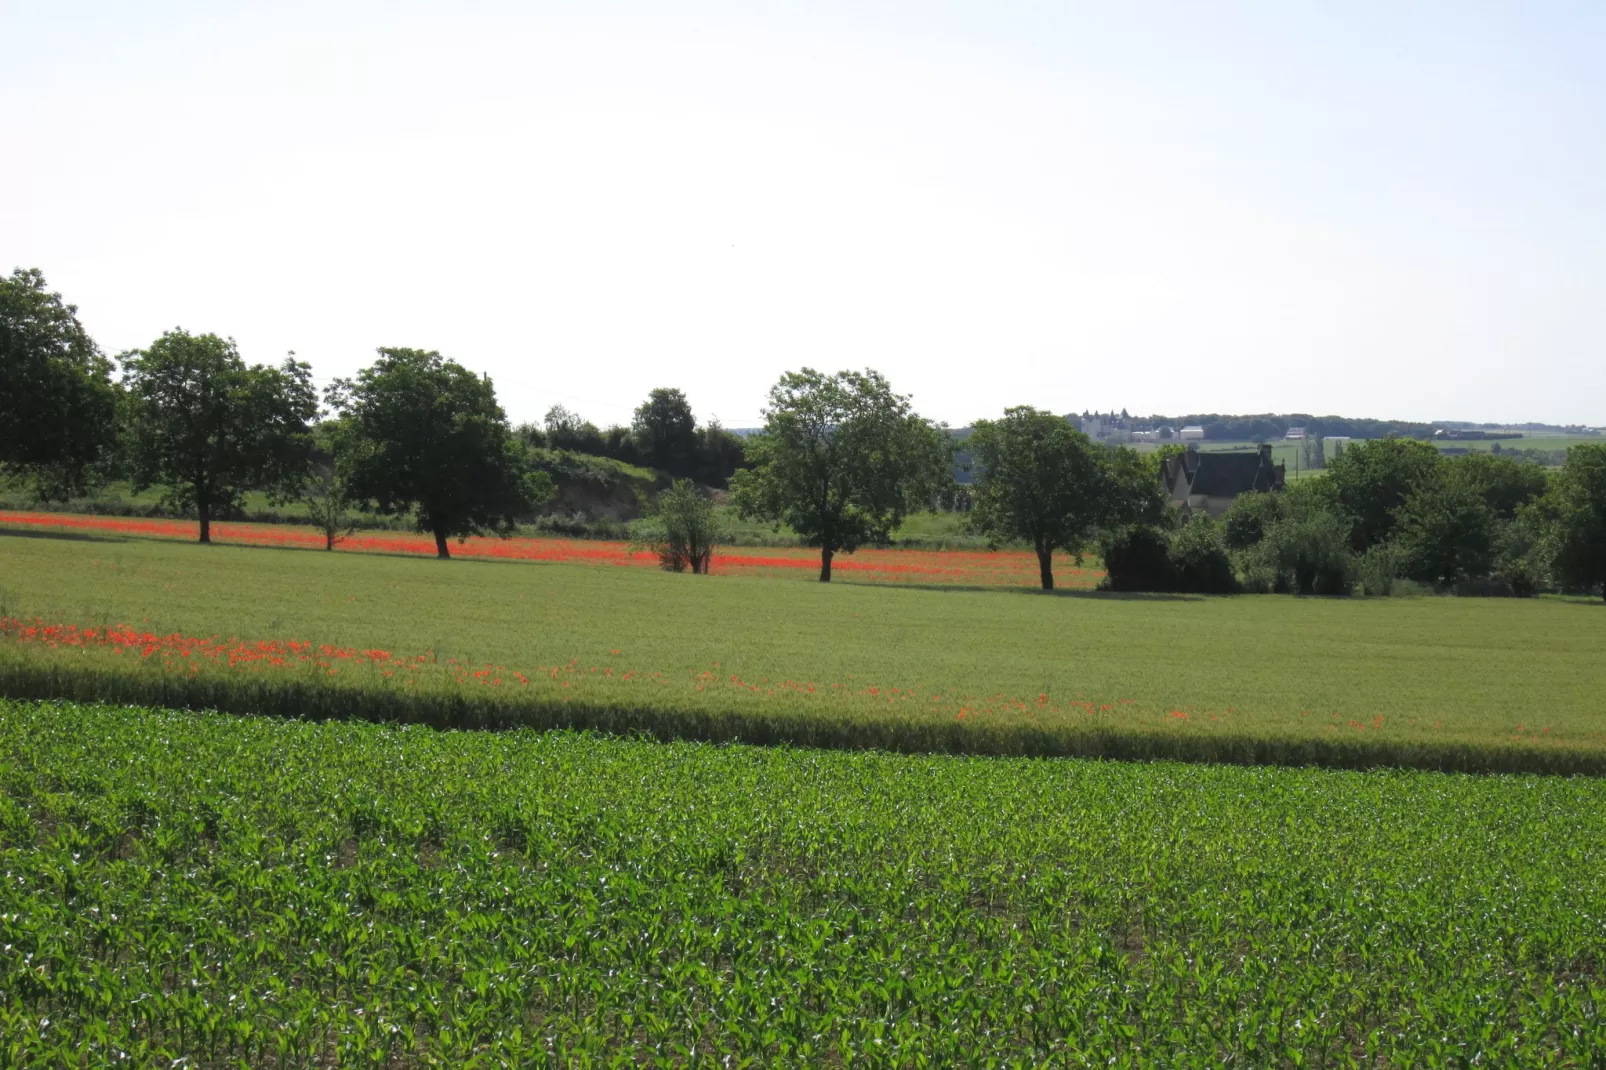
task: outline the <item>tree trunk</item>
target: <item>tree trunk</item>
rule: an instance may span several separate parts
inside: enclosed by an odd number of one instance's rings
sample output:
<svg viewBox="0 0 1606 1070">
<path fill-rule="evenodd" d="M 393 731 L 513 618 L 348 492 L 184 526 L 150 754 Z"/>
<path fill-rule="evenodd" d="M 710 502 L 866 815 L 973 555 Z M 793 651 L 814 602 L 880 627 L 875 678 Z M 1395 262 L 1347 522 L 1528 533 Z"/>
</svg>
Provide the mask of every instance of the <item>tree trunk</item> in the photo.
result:
<svg viewBox="0 0 1606 1070">
<path fill-rule="evenodd" d="M 1052 547 L 1046 550 L 1040 549 L 1036 551 L 1039 563 L 1041 586 L 1043 590 L 1050 591 L 1054 589 L 1054 582 L 1052 560 Z"/>
<path fill-rule="evenodd" d="M 820 574 L 819 578 L 822 583 L 830 582 L 831 578 L 832 562 L 835 551 L 828 548 L 822 549 L 821 566 Z"/>
<path fill-rule="evenodd" d="M 209 503 L 204 500 L 198 501 L 199 531 L 199 543 L 204 544 L 211 544 L 210 527 L 211 519 Z"/>
<path fill-rule="evenodd" d="M 447 533 L 443 530 L 437 529 L 434 534 L 436 539 L 437 557 L 440 559 L 450 559 L 450 553 L 447 538 Z"/>
</svg>

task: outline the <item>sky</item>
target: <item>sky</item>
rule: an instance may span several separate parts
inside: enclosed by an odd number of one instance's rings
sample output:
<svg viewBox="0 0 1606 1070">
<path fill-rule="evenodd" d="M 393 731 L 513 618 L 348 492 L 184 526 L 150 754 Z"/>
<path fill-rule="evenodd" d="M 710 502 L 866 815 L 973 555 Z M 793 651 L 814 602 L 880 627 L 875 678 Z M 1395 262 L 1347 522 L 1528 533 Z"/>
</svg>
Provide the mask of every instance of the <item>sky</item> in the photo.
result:
<svg viewBox="0 0 1606 1070">
<path fill-rule="evenodd" d="M 298 354 L 322 380 L 355 373 L 381 345 L 432 348 L 492 377 L 510 418 L 533 421 L 559 403 L 603 425 L 624 421 L 652 387 L 681 387 L 699 416 L 739 428 L 760 423 L 767 390 L 789 368 L 877 368 L 926 415 L 959 426 L 1022 403 L 1062 412 L 1306 412 L 1407 419 L 1606 424 L 1606 3 L 1413 2 L 833 3 L 223 3 L 0 0 L 0 269 L 40 267 L 108 354 L 145 346 L 171 327 L 232 336 L 251 362 Z"/>
</svg>

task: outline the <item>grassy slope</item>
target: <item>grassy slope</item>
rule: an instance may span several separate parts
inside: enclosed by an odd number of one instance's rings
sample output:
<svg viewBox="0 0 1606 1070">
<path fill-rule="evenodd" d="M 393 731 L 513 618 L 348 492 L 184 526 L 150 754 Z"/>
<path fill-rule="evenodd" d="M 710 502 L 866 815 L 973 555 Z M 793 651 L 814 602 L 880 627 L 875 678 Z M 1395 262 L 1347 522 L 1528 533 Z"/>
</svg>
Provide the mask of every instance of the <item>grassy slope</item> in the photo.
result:
<svg viewBox="0 0 1606 1070">
<path fill-rule="evenodd" d="M 1606 915 L 1606 781 L 911 757 L 602 740 L 566 734 L 447 733 L 0 701 L 0 961 L 0 1063 L 20 1065 L 166 1065 L 543 1065 L 874 1066 L 1588 1066 L 1606 1049 L 1600 918 Z"/>
<path fill-rule="evenodd" d="M 1204 599 L 1043 595 L 1027 591 L 928 590 L 683 575 L 609 567 L 415 559 L 141 541 L 80 540 L 0 534 L 0 616 L 41 616 L 80 625 L 132 624 L 156 632 L 306 640 L 503 665 L 530 673 L 576 660 L 575 688 L 560 693 L 576 702 L 642 712 L 615 725 L 654 724 L 654 711 L 679 711 L 676 732 L 840 744 L 855 741 L 910 748 L 1061 752 L 1045 736 L 1136 731 L 1165 739 L 1308 739 L 1318 750 L 1258 753 L 1260 759 L 1368 761 L 1366 747 L 1391 746 L 1398 761 L 1435 765 L 1406 751 L 1461 746 L 1546 755 L 1560 748 L 1605 759 L 1606 611 L 1594 603 L 1463 599 L 1303 600 L 1277 596 Z M 1157 753 L 1254 760 L 1258 754 L 1178 750 L 1169 743 Z M 91 655 L 75 650 L 58 663 L 91 668 Z M 782 680 L 813 683 L 815 694 L 780 689 Z M 534 701 L 560 695 L 542 675 Z M 1095 738 L 1097 753 L 1126 753 Z M 720 726 L 729 715 L 747 715 L 748 723 Z M 786 725 L 822 725 L 817 736 Z M 1074 708 L 1082 698 L 1108 711 Z M 1549 768 L 1540 758 L 1517 768 Z"/>
</svg>

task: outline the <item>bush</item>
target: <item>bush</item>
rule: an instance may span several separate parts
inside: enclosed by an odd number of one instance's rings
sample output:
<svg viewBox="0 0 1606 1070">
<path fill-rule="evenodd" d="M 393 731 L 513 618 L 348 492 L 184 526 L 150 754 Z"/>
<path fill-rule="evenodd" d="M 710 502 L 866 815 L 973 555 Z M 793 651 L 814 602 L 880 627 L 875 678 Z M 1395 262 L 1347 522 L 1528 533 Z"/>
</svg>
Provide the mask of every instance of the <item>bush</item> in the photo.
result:
<svg viewBox="0 0 1606 1070">
<path fill-rule="evenodd" d="M 1208 517 L 1200 516 L 1190 520 L 1175 535 L 1150 526 L 1131 526 L 1115 532 L 1104 543 L 1103 554 L 1107 575 L 1103 585 L 1105 590 L 1192 593 L 1235 593 L 1238 587 L 1231 560 L 1222 545 L 1220 525 Z"/>
<path fill-rule="evenodd" d="M 1316 510 L 1299 517 L 1290 517 L 1276 522 L 1267 529 L 1263 539 L 1239 558 L 1245 588 L 1257 592 L 1294 592 L 1307 595 L 1348 595 L 1353 587 L 1355 564 L 1349 549 L 1349 526 L 1344 519 L 1330 511 Z"/>
<path fill-rule="evenodd" d="M 1223 545 L 1222 526 L 1206 516 L 1195 516 L 1172 537 L 1169 555 L 1175 590 L 1190 593 L 1234 593 L 1238 588 L 1234 567 Z"/>
<path fill-rule="evenodd" d="M 1238 551 L 1246 550 L 1262 541 L 1267 529 L 1289 514 L 1283 495 L 1269 492 L 1240 494 L 1222 517 L 1222 541 L 1227 549 Z"/>
<path fill-rule="evenodd" d="M 684 572 L 689 568 L 694 575 L 707 573 L 715 544 L 722 538 L 713 503 L 699 493 L 691 480 L 679 479 L 660 497 L 657 514 L 644 527 L 644 540 L 657 555 L 663 568 L 675 572 Z"/>
<path fill-rule="evenodd" d="M 1394 594 L 1399 578 L 1399 563 L 1397 550 L 1390 544 L 1383 544 L 1370 549 L 1356 560 L 1355 570 L 1356 578 L 1363 594 L 1370 596 L 1385 597 Z"/>
<path fill-rule="evenodd" d="M 1153 527 L 1134 526 L 1118 530 L 1107 537 L 1102 554 L 1107 574 L 1102 586 L 1110 591 L 1173 591 L 1176 580 L 1170 558 L 1170 540 L 1165 533 Z"/>
</svg>

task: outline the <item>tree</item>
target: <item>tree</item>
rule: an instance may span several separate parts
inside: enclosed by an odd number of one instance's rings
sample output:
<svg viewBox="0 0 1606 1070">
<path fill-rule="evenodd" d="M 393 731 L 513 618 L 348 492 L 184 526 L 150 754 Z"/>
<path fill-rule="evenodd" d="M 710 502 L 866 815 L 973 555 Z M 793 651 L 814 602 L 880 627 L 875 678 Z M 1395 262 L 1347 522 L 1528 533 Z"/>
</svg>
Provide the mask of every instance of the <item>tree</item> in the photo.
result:
<svg viewBox="0 0 1606 1070">
<path fill-rule="evenodd" d="M 1238 495 L 1223 516 L 1223 543 L 1231 551 L 1244 551 L 1260 543 L 1272 526 L 1289 515 L 1284 495 L 1271 492 L 1251 492 Z"/>
<path fill-rule="evenodd" d="M 695 419 L 688 401 L 681 390 L 670 388 L 658 388 L 651 391 L 647 399 L 635 410 L 632 427 L 640 451 L 649 465 L 680 477 L 691 474 L 698 443 Z"/>
<path fill-rule="evenodd" d="M 741 437 L 728 431 L 715 419 L 698 431 L 696 480 L 713 487 L 727 487 L 731 476 L 746 465 L 745 442 Z"/>
<path fill-rule="evenodd" d="M 907 396 L 895 394 L 880 373 L 844 371 L 831 376 L 807 368 L 784 374 L 770 392 L 764 431 L 749 441 L 748 459 L 754 466 L 732 477 L 732 500 L 744 518 L 785 522 L 810 545 L 821 547 L 821 582 L 829 582 L 835 553 L 851 553 L 862 544 L 889 541 L 892 531 L 910 511 L 927 506 L 950 477 L 950 445 L 944 432 L 912 412 Z"/>
<path fill-rule="evenodd" d="M 389 515 L 415 511 L 418 531 L 433 533 L 439 558 L 450 558 L 448 539 L 491 531 L 505 536 L 513 530 L 515 518 L 552 494 L 551 478 L 528 470 L 488 377 L 478 376 L 436 352 L 403 348 L 380 348 L 378 361 L 359 372 L 356 380 L 337 380 L 327 393 L 332 407 L 344 415 L 350 451 L 350 490 L 355 501 Z"/>
<path fill-rule="evenodd" d="M 1038 557 L 1042 590 L 1054 589 L 1052 557 L 1056 549 L 1079 555 L 1107 512 L 1105 471 L 1090 440 L 1060 416 L 1028 406 L 1007 409 L 1001 420 L 977 420 L 966 444 L 976 465 L 970 528 L 996 542 L 1020 540 L 1030 544 Z"/>
<path fill-rule="evenodd" d="M 713 503 L 702 495 L 692 481 L 680 478 L 660 496 L 657 514 L 647 526 L 646 544 L 659 556 L 662 566 L 669 571 L 682 572 L 689 568 L 694 575 L 708 572 L 715 546 L 722 536 Z"/>
<path fill-rule="evenodd" d="M 1416 487 L 1434 483 L 1440 478 L 1444 460 L 1432 445 L 1410 439 L 1388 438 L 1354 443 L 1337 456 L 1328 460 L 1326 482 L 1343 514 L 1350 519 L 1352 549 L 1359 552 L 1389 540 L 1395 532 L 1397 513 Z"/>
<path fill-rule="evenodd" d="M 309 424 L 318 408 L 309 365 L 289 357 L 278 367 L 245 364 L 232 341 L 213 334 L 193 335 L 175 328 L 146 349 L 124 357 L 130 398 L 131 467 L 136 491 L 156 484 L 166 487 L 165 503 L 178 510 L 194 510 L 199 520 L 199 542 L 209 543 L 212 519 L 239 510 L 246 490 L 264 490 L 276 504 L 299 496 L 312 446 Z"/>
<path fill-rule="evenodd" d="M 303 495 L 311 522 L 326 537 L 326 551 L 331 551 L 355 530 L 353 514 L 356 504 L 350 488 L 348 450 L 344 443 L 342 433 L 345 429 L 338 421 L 320 426 Z"/>
<path fill-rule="evenodd" d="M 74 305 L 64 304 L 59 294 L 49 292 L 39 269 L 15 269 L 9 278 L 0 278 L 0 473 L 26 478 L 41 499 L 64 498 L 87 491 L 99 478 L 116 445 L 119 392 L 111 379 L 112 366 L 79 323 Z"/>
<path fill-rule="evenodd" d="M 1102 448 L 1095 454 L 1103 471 L 1098 525 L 1106 530 L 1132 524 L 1169 526 L 1174 523 L 1174 515 L 1168 507 L 1160 475 L 1164 457 L 1184 451 L 1181 446 L 1165 446 L 1155 453 L 1145 454 L 1124 446 Z"/>
<path fill-rule="evenodd" d="M 1406 572 L 1413 579 L 1448 587 L 1463 580 L 1485 578 L 1491 571 L 1501 520 L 1475 488 L 1461 481 L 1447 480 L 1418 488 L 1397 512 L 1397 539 Z"/>
<path fill-rule="evenodd" d="M 596 426 L 560 404 L 555 404 L 549 408 L 544 418 L 544 444 L 552 448 L 600 455 L 602 451 L 602 436 Z"/>
<path fill-rule="evenodd" d="M 1598 586 L 1606 598 L 1606 444 L 1588 444 L 1570 447 L 1566 465 L 1554 480 L 1550 491 L 1541 503 L 1545 518 L 1546 539 L 1555 572 L 1563 586 L 1575 589 L 1592 589 Z"/>
<path fill-rule="evenodd" d="M 1477 494 L 1500 519 L 1512 520 L 1521 507 L 1543 495 L 1548 488 L 1548 478 L 1544 469 L 1537 465 L 1506 456 L 1497 456 L 1490 453 L 1475 452 L 1449 460 L 1446 465 L 1445 480 L 1448 484 L 1463 487 Z"/>
</svg>

